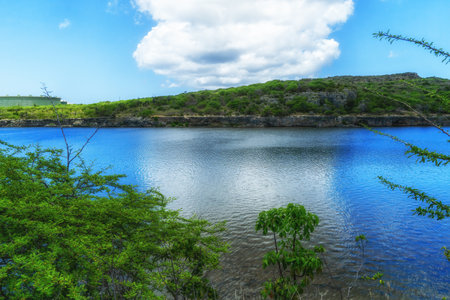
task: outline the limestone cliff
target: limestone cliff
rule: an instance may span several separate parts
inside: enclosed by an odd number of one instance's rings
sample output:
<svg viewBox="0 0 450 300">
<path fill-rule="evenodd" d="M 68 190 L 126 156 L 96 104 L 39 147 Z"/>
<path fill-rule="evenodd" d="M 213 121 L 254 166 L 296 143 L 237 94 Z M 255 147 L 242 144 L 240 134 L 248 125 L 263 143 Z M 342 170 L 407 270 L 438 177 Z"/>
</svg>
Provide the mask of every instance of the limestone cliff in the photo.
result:
<svg viewBox="0 0 450 300">
<path fill-rule="evenodd" d="M 251 116 L 180 116 L 162 117 L 142 118 L 138 117 L 132 118 L 116 118 L 112 119 L 106 118 L 70 119 L 64 119 L 61 124 L 65 127 L 251 127 L 349 127 L 358 127 L 364 124 L 373 127 L 418 126 L 430 126 L 422 117 L 399 115 L 381 116 L 359 115 L 326 116 L 320 115 L 296 115 L 298 116 L 275 117 L 271 116 L 267 117 Z M 53 119 L 48 119 L 44 120 L 0 120 L 0 127 L 57 127 L 57 121 Z M 442 115 L 429 117 L 432 121 L 444 126 L 450 126 L 450 115 Z"/>
</svg>

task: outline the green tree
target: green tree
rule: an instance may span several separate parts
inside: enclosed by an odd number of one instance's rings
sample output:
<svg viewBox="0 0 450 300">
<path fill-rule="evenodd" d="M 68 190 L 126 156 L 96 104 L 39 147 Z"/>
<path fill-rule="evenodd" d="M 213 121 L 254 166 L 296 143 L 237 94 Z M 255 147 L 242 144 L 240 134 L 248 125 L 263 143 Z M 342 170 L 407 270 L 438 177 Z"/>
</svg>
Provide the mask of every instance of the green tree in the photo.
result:
<svg viewBox="0 0 450 300">
<path fill-rule="evenodd" d="M 293 299 L 300 295 L 305 287 L 313 280 L 315 273 L 322 271 L 322 262 L 317 253 L 325 252 L 322 246 L 316 246 L 312 249 L 305 247 L 302 243 L 309 240 L 311 234 L 319 222 L 318 216 L 309 212 L 301 205 L 290 203 L 285 207 L 271 209 L 267 211 L 263 211 L 259 214 L 256 226 L 257 231 L 262 230 L 263 235 L 271 234 L 273 237 L 275 250 L 269 252 L 264 255 L 263 262 L 263 267 L 276 266 L 279 278 L 265 282 L 262 293 L 264 297 L 270 296 L 276 299 Z"/>
<path fill-rule="evenodd" d="M 169 200 L 156 190 L 140 192 L 135 186 L 120 184 L 121 175 L 106 175 L 101 172 L 95 172 L 81 160 L 75 167 L 69 169 L 62 156 L 63 150 L 34 147 L 14 146 L 2 141 L 0 145 L 0 299 L 164 299 L 170 294 L 174 297 L 211 294 L 211 287 L 204 275 L 206 271 L 218 267 L 220 254 L 227 250 L 227 245 L 219 239 L 217 234 L 224 230 L 224 223 L 214 225 L 196 218 L 182 218 L 178 212 L 166 209 Z M 172 266 L 182 266 L 183 272 L 175 273 L 171 271 Z"/>
</svg>

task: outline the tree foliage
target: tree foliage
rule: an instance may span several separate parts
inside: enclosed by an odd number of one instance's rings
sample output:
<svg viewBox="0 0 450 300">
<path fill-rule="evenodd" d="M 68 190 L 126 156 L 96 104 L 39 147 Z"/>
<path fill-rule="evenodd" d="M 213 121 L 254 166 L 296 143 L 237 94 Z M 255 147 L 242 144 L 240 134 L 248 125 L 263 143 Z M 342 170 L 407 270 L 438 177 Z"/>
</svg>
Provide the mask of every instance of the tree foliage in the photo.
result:
<svg viewBox="0 0 450 300">
<path fill-rule="evenodd" d="M 428 195 L 424 192 L 418 189 L 393 183 L 382 176 L 378 176 L 380 182 L 387 186 L 392 190 L 399 190 L 406 194 L 408 197 L 417 201 L 423 202 L 426 206 L 422 207 L 420 206 L 415 209 L 414 213 L 420 216 L 427 216 L 431 218 L 436 218 L 437 220 L 441 220 L 445 218 L 450 217 L 450 206 L 443 203 L 435 198 Z"/>
<path fill-rule="evenodd" d="M 214 225 L 197 218 L 182 218 L 177 211 L 165 209 L 169 200 L 156 190 L 141 192 L 134 186 L 121 184 L 119 175 L 106 175 L 99 171 L 95 172 L 82 161 L 74 168 L 68 169 L 61 150 L 36 147 L 14 146 L 2 141 L 0 148 L 0 299 L 164 299 L 170 295 L 174 297 L 201 295 L 211 295 L 212 288 L 204 275 L 206 271 L 218 267 L 220 254 L 227 250 L 227 246 L 217 235 L 224 230 L 224 223 Z"/>
<path fill-rule="evenodd" d="M 315 273 L 322 271 L 322 262 L 317 253 L 325 252 L 322 246 L 316 246 L 311 249 L 304 246 L 303 242 L 309 240 L 312 232 L 319 222 L 317 215 L 310 213 L 301 205 L 289 203 L 287 207 L 275 208 L 260 213 L 256 224 L 256 231 L 262 230 L 263 235 L 271 234 L 273 237 L 275 250 L 269 252 L 264 255 L 263 262 L 263 267 L 276 266 L 279 277 L 274 280 L 266 281 L 262 293 L 264 297 L 270 296 L 276 299 L 293 299 L 303 293 L 303 289 L 313 280 Z"/>
</svg>

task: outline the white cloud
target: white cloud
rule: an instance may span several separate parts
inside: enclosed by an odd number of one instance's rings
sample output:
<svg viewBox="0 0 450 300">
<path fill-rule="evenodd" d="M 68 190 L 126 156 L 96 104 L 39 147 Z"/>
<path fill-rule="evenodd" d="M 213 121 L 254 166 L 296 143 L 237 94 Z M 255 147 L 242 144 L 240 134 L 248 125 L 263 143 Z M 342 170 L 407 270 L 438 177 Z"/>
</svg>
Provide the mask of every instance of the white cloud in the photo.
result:
<svg viewBox="0 0 450 300">
<path fill-rule="evenodd" d="M 61 30 L 66 28 L 70 26 L 71 24 L 71 23 L 68 19 L 64 19 L 63 22 L 62 21 L 59 25 L 59 29 Z"/>
<path fill-rule="evenodd" d="M 119 3 L 118 4 L 118 0 L 112 0 L 107 2 L 107 6 L 106 11 L 109 13 L 116 13 L 117 8 Z"/>
<path fill-rule="evenodd" d="M 150 14 L 157 23 L 147 35 L 142 39 L 133 55 L 139 67 L 152 69 L 155 73 L 165 75 L 180 83 L 198 87 L 208 88 L 260 82 L 275 79 L 295 78 L 311 76 L 327 63 L 338 57 L 340 53 L 338 41 L 329 38 L 333 25 L 345 22 L 352 13 L 354 4 L 352 0 L 163 0 L 134 0 L 135 7 L 141 12 Z"/>
<path fill-rule="evenodd" d="M 179 84 L 169 81 L 171 80 L 166 80 L 165 82 L 161 84 L 161 87 L 166 88 L 174 88 L 179 87 Z"/>
<path fill-rule="evenodd" d="M 398 54 L 391 50 L 388 55 L 388 58 L 394 58 L 398 56 Z"/>
</svg>

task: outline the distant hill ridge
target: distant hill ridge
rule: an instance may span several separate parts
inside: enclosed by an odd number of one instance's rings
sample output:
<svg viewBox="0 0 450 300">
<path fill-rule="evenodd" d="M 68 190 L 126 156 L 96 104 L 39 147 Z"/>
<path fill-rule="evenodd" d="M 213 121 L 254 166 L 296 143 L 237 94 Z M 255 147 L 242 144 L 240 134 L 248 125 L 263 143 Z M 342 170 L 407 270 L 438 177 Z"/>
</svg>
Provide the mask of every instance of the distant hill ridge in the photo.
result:
<svg viewBox="0 0 450 300">
<path fill-rule="evenodd" d="M 244 86 L 183 93 L 176 95 L 152 97 L 110 102 L 103 102 L 86 105 L 67 104 L 59 106 L 58 110 L 62 117 L 70 119 L 134 119 L 139 118 L 146 119 L 164 117 L 206 117 L 210 116 L 223 117 L 243 116 L 266 117 L 311 116 L 376 115 L 411 115 L 411 109 L 403 104 L 404 103 L 425 114 L 442 115 L 450 115 L 450 80 L 436 77 L 422 78 L 415 73 L 409 72 L 397 74 L 376 76 L 338 76 L 325 78 L 292 80 L 276 80 Z M 0 120 L 24 120 L 55 119 L 53 109 L 47 105 L 37 107 L 18 107 L 0 108 Z"/>
<path fill-rule="evenodd" d="M 374 82 L 389 81 L 404 80 L 421 79 L 421 78 L 417 73 L 411 72 L 406 72 L 405 73 L 389 74 L 385 75 L 381 75 L 359 76 L 350 76 L 352 75 L 344 76 L 337 76 L 329 77 L 326 79 L 339 80 L 348 80 L 352 82 Z"/>
</svg>

